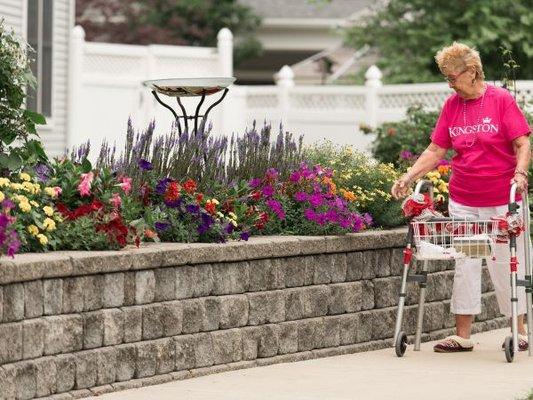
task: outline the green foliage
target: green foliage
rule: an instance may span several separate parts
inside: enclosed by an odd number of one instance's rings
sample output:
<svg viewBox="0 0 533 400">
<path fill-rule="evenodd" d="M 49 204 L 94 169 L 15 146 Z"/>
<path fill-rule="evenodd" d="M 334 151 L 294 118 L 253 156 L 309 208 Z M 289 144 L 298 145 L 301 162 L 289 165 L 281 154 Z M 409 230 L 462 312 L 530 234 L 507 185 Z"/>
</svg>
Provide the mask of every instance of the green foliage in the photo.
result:
<svg viewBox="0 0 533 400">
<path fill-rule="evenodd" d="M 109 237 L 103 232 L 96 232 L 96 227 L 97 223 L 92 216 L 85 216 L 72 221 L 65 221 L 59 224 L 54 236 L 54 240 L 50 244 L 51 250 L 84 250 L 88 251 L 109 250 L 117 249 L 121 248 L 107 238 Z"/>
<path fill-rule="evenodd" d="M 6 29 L 4 21 L 0 19 L 0 170 L 17 171 L 24 166 L 28 166 L 47 159 L 35 129 L 35 124 L 45 124 L 46 122 L 43 116 L 24 108 L 24 101 L 26 97 L 25 86 L 34 86 L 35 80 L 31 73 L 28 55 L 30 50 L 29 46 L 18 39 L 13 32 Z"/>
<path fill-rule="evenodd" d="M 358 212 L 371 214 L 374 220 L 374 226 L 380 227 L 391 227 L 400 225 L 404 223 L 399 202 L 394 200 L 390 194 L 393 181 L 399 177 L 400 172 L 394 168 L 392 163 L 387 164 L 378 162 L 367 155 L 353 150 L 350 146 L 336 146 L 329 142 L 325 142 L 306 149 L 306 157 L 313 163 L 317 163 L 334 169 L 333 179 L 340 192 L 344 189 L 350 191 L 355 197 L 354 205 Z"/>
<path fill-rule="evenodd" d="M 370 16 L 364 16 L 346 31 L 346 41 L 355 48 L 359 48 L 366 44 L 377 48 L 381 56 L 378 66 L 383 70 L 386 82 L 395 83 L 426 82 L 442 79 L 433 58 L 438 50 L 454 41 L 460 41 L 477 48 L 481 55 L 487 80 L 499 79 L 501 72 L 500 45 L 513 51 L 517 63 L 522 66 L 517 72 L 516 79 L 531 79 L 533 75 L 533 46 L 530 39 L 533 22 L 530 0 L 495 0 L 473 1 L 453 0 L 444 2 L 439 0 L 390 0 L 385 7 L 378 9 Z"/>
<path fill-rule="evenodd" d="M 384 163 L 392 163 L 399 168 L 402 161 L 399 154 L 403 151 L 408 151 L 415 155 L 420 155 L 431 142 L 430 136 L 438 117 L 439 113 L 432 111 L 426 111 L 422 106 L 416 105 L 408 108 L 405 119 L 398 122 L 393 122 L 385 123 L 373 130 L 366 127 L 362 127 L 365 133 L 374 133 L 376 136 L 372 146 L 372 152 L 375 158 Z"/>
</svg>

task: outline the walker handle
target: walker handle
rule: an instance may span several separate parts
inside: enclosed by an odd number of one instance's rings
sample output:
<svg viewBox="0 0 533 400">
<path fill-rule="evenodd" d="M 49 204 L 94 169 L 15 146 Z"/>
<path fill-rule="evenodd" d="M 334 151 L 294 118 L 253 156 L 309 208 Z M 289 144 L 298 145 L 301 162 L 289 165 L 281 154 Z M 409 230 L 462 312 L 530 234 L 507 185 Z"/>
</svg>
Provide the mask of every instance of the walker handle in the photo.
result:
<svg viewBox="0 0 533 400">
<path fill-rule="evenodd" d="M 427 189 L 428 192 L 430 196 L 431 202 L 433 202 L 433 197 L 434 193 L 433 188 L 433 184 L 431 181 L 427 180 L 419 180 L 415 188 L 414 195 L 416 196 L 421 193 L 422 189 Z"/>
<path fill-rule="evenodd" d="M 516 198 L 517 184 L 518 183 L 514 182 L 511 184 L 510 197 L 509 203 L 516 203 Z M 527 193 L 526 194 L 527 196 Z"/>
</svg>

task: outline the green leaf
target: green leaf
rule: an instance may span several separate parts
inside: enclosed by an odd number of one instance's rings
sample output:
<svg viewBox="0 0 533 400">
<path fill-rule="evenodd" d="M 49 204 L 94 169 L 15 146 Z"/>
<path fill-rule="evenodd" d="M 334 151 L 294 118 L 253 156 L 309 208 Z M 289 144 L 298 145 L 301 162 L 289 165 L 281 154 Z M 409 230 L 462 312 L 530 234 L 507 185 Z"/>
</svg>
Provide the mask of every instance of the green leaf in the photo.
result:
<svg viewBox="0 0 533 400">
<path fill-rule="evenodd" d="M 45 125 L 46 123 L 46 119 L 42 114 L 29 110 L 24 110 L 24 116 L 28 117 L 34 124 L 41 125 Z"/>
<path fill-rule="evenodd" d="M 49 160 L 44 150 L 40 141 L 36 140 L 29 140 L 26 145 L 29 152 L 35 154 L 40 159 L 44 161 L 45 161 Z"/>
<path fill-rule="evenodd" d="M 92 165 L 90 161 L 86 158 L 85 158 L 82 163 L 81 167 L 83 171 L 83 173 L 87 173 L 92 171 Z"/>
<path fill-rule="evenodd" d="M 16 153 L 12 151 L 9 155 L 5 154 L 0 154 L 0 166 L 6 168 L 11 171 L 15 171 L 21 168 L 23 163 L 23 161 L 21 157 Z"/>
</svg>

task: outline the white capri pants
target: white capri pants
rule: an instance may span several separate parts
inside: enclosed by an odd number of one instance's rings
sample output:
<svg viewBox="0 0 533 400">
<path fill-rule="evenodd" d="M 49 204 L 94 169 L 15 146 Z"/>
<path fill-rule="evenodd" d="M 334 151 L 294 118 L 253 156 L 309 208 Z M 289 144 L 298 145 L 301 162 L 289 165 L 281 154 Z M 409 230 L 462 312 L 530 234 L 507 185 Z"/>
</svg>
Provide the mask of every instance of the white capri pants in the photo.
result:
<svg viewBox="0 0 533 400">
<path fill-rule="evenodd" d="M 463 258 L 456 261 L 451 303 L 451 310 L 452 314 L 473 315 L 481 313 L 481 277 L 482 259 Z M 495 290 L 500 312 L 507 317 L 511 316 L 510 262 L 510 256 L 509 243 L 497 243 L 494 249 L 495 260 L 487 258 L 487 265 Z M 449 199 L 449 213 L 451 217 L 457 218 L 480 219 L 486 220 L 498 215 L 504 215 L 508 210 L 508 205 L 492 207 L 473 207 L 462 205 Z M 518 279 L 524 279 L 525 273 L 525 263 L 524 240 L 522 234 L 517 237 L 518 270 L 517 275 Z M 518 286 L 518 315 L 526 314 L 525 287 Z M 523 212 L 520 207 L 519 212 Z"/>
</svg>

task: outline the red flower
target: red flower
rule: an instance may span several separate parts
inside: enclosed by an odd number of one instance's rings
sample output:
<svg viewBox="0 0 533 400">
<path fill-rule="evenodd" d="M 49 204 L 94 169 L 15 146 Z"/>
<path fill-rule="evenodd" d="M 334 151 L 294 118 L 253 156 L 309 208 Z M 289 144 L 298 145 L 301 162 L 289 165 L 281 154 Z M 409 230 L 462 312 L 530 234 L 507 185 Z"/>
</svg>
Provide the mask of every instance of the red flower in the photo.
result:
<svg viewBox="0 0 533 400">
<path fill-rule="evenodd" d="M 181 186 L 176 182 L 172 182 L 168 184 L 164 197 L 166 202 L 171 202 L 175 201 L 179 199 L 180 195 Z"/>
<path fill-rule="evenodd" d="M 197 188 L 197 185 L 195 181 L 191 179 L 188 179 L 183 185 L 184 190 L 188 193 L 191 194 L 195 192 Z"/>
<path fill-rule="evenodd" d="M 128 227 L 124 224 L 120 215 L 116 214 L 109 222 L 97 225 L 96 228 L 96 232 L 104 232 L 108 237 L 111 242 L 117 243 L 120 247 L 124 247 L 127 245 Z"/>
<path fill-rule="evenodd" d="M 212 215 L 214 215 L 216 212 L 216 206 L 212 201 L 211 203 L 210 201 L 206 203 L 205 208 L 208 213 Z"/>
<path fill-rule="evenodd" d="M 233 202 L 232 200 L 226 200 L 223 205 L 222 207 L 222 211 L 225 213 L 233 212 L 234 211 Z"/>
<path fill-rule="evenodd" d="M 204 195 L 202 193 L 198 193 L 196 196 L 196 199 L 198 203 L 201 203 L 203 201 Z"/>
<path fill-rule="evenodd" d="M 251 193 L 251 198 L 256 201 L 260 200 L 262 196 L 262 195 L 260 191 L 256 191 Z"/>
<path fill-rule="evenodd" d="M 93 212 L 101 210 L 105 205 L 97 199 L 93 199 L 91 203 L 82 205 L 76 208 L 75 210 L 71 211 L 62 203 L 57 203 L 56 207 L 63 217 L 70 220 L 74 220 L 81 217 L 91 214 Z"/>
</svg>

